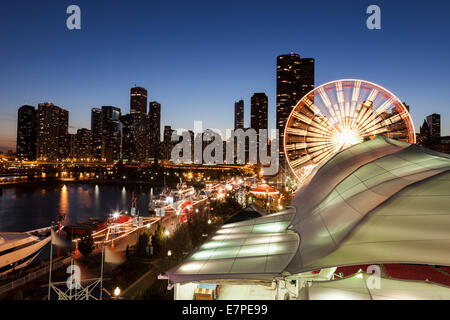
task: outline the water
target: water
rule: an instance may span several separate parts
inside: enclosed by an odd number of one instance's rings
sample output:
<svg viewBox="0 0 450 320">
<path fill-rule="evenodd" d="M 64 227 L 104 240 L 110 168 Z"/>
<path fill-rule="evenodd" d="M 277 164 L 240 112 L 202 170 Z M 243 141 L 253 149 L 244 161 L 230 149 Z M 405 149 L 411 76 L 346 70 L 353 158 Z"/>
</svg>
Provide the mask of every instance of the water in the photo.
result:
<svg viewBox="0 0 450 320">
<path fill-rule="evenodd" d="M 61 214 L 66 216 L 63 224 L 75 223 L 79 221 L 86 221 L 91 217 L 108 217 L 113 211 L 129 211 L 131 206 L 132 191 L 137 199 L 136 207 L 139 213 L 144 216 L 148 215 L 148 207 L 150 192 L 150 187 L 134 186 L 100 185 L 64 185 L 6 188 L 0 194 L 0 232 L 21 232 L 49 226 L 52 221 L 56 221 Z M 159 190 L 153 190 L 155 194 Z"/>
</svg>

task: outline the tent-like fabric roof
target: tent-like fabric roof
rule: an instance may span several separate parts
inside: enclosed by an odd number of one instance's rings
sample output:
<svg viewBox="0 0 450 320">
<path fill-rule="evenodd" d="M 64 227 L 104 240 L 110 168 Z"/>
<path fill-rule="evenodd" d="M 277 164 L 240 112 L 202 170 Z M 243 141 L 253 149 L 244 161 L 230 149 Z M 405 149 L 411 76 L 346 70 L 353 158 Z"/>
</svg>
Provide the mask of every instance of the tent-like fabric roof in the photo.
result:
<svg viewBox="0 0 450 320">
<path fill-rule="evenodd" d="M 201 246 L 199 250 L 190 256 L 185 262 L 166 272 L 171 282 L 180 283 L 213 279 L 247 279 L 271 281 L 275 277 L 280 275 L 297 250 L 299 243 L 298 235 L 294 232 L 287 230 L 295 211 L 290 209 L 280 213 L 268 215 L 254 219 L 225 225 L 218 229 L 216 233 Z"/>
<path fill-rule="evenodd" d="M 413 145 L 402 143 L 382 137 L 354 146 L 338 154 L 320 169 L 310 183 L 301 190 L 294 199 L 292 205 L 298 209 L 290 229 L 295 231 L 301 236 L 301 242 L 298 252 L 286 269 L 291 273 L 299 273 L 325 267 L 356 264 L 387 263 L 400 263 L 450 265 L 450 256 L 447 251 L 450 246 L 450 184 L 450 157 Z"/>
<path fill-rule="evenodd" d="M 450 300 L 450 288 L 429 282 L 423 281 L 399 280 L 394 279 L 380 278 L 379 288 L 367 284 L 375 284 L 368 277 L 372 276 L 362 272 L 360 272 L 352 276 L 343 279 L 326 281 L 317 281 L 312 283 L 312 285 L 302 292 L 302 299 L 307 300 L 394 300 L 398 299 L 403 300 Z"/>
<path fill-rule="evenodd" d="M 166 272 L 171 283 L 223 279 L 270 280 L 278 276 L 291 275 L 314 270 L 345 265 L 391 263 L 450 265 L 450 209 L 450 156 L 380 136 L 374 139 L 351 147 L 335 155 L 314 172 L 314 176 L 298 191 L 292 203 L 293 208 L 283 212 L 241 222 L 224 225 L 195 253 L 182 264 Z"/>
</svg>

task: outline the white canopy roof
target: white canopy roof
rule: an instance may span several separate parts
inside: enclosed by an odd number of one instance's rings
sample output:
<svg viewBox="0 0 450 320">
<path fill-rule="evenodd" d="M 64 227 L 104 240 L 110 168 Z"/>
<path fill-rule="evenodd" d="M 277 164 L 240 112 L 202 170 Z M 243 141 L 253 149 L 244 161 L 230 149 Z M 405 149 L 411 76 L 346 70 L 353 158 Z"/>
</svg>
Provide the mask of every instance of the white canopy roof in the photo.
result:
<svg viewBox="0 0 450 320">
<path fill-rule="evenodd" d="M 299 239 L 296 233 L 286 230 L 289 225 L 294 214 L 294 210 L 289 209 L 282 212 L 236 223 L 227 224 L 218 229 L 216 233 L 182 264 L 166 272 L 172 282 L 188 282 L 215 279 L 242 279 L 265 280 L 271 281 L 274 277 L 280 275 L 296 252 L 299 244 Z"/>
<path fill-rule="evenodd" d="M 343 279 L 326 281 L 313 282 L 311 286 L 302 291 L 302 299 L 307 300 L 394 300 L 398 299 L 403 300 L 450 300 L 450 288 L 429 282 L 421 281 L 414 281 L 380 278 L 379 288 L 369 284 L 375 284 L 369 279 L 370 275 L 361 272 Z"/>
<path fill-rule="evenodd" d="M 413 145 L 381 137 L 356 145 L 337 154 L 316 171 L 313 177 L 299 191 L 292 202 L 293 208 L 281 213 L 223 226 L 195 253 L 184 262 L 166 273 L 172 283 L 226 279 L 271 280 L 275 277 L 342 265 L 388 263 L 410 263 L 440 265 L 450 265 L 450 210 L 450 157 Z"/>
<path fill-rule="evenodd" d="M 450 246 L 450 160 L 448 156 L 430 151 L 417 146 L 399 142 L 382 137 L 357 145 L 338 154 L 321 168 L 311 182 L 298 193 L 292 204 L 298 210 L 290 228 L 300 234 L 301 242 L 296 255 L 286 269 L 291 273 L 298 273 L 328 267 L 356 264 L 387 263 L 408 263 L 450 265 L 450 256 L 447 251 Z"/>
</svg>

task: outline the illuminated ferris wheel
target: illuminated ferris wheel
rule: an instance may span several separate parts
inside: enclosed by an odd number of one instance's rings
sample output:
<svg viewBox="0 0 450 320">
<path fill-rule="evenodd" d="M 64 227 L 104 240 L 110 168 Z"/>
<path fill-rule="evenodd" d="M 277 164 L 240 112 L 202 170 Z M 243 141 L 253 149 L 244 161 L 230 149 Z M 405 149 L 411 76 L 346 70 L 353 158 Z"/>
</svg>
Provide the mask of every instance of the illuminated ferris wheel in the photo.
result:
<svg viewBox="0 0 450 320">
<path fill-rule="evenodd" d="M 288 165 L 301 183 L 315 167 L 325 161 L 334 154 L 355 144 L 371 139 L 377 135 L 385 135 L 386 137 L 408 142 L 415 143 L 415 135 L 413 122 L 406 107 L 397 97 L 381 86 L 362 80 L 345 79 L 330 82 L 317 87 L 302 98 L 293 109 L 287 121 L 284 134 L 284 150 Z"/>
</svg>

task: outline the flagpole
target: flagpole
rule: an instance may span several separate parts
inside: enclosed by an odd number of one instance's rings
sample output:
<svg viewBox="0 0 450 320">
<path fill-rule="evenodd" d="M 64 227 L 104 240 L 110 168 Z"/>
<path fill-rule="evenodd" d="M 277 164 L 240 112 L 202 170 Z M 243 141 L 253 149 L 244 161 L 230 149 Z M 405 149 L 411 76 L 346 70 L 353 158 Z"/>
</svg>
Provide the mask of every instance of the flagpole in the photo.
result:
<svg viewBox="0 0 450 320">
<path fill-rule="evenodd" d="M 100 286 L 100 300 L 102 300 L 103 281 L 103 271 L 104 255 L 104 240 L 102 243 L 102 247 L 101 264 L 101 269 Z"/>
<path fill-rule="evenodd" d="M 72 294 L 73 280 L 74 264 L 73 253 L 71 256 L 71 283 L 69 289 L 69 300 L 72 300 Z M 75 288 L 76 286 L 76 279 L 75 281 Z"/>
<path fill-rule="evenodd" d="M 49 276 L 48 293 L 48 300 L 50 300 L 51 285 L 51 281 L 52 265 L 52 255 L 53 239 L 53 235 L 52 233 L 53 229 L 53 224 L 52 222 L 51 229 L 51 233 L 50 256 L 49 272 Z"/>
</svg>

